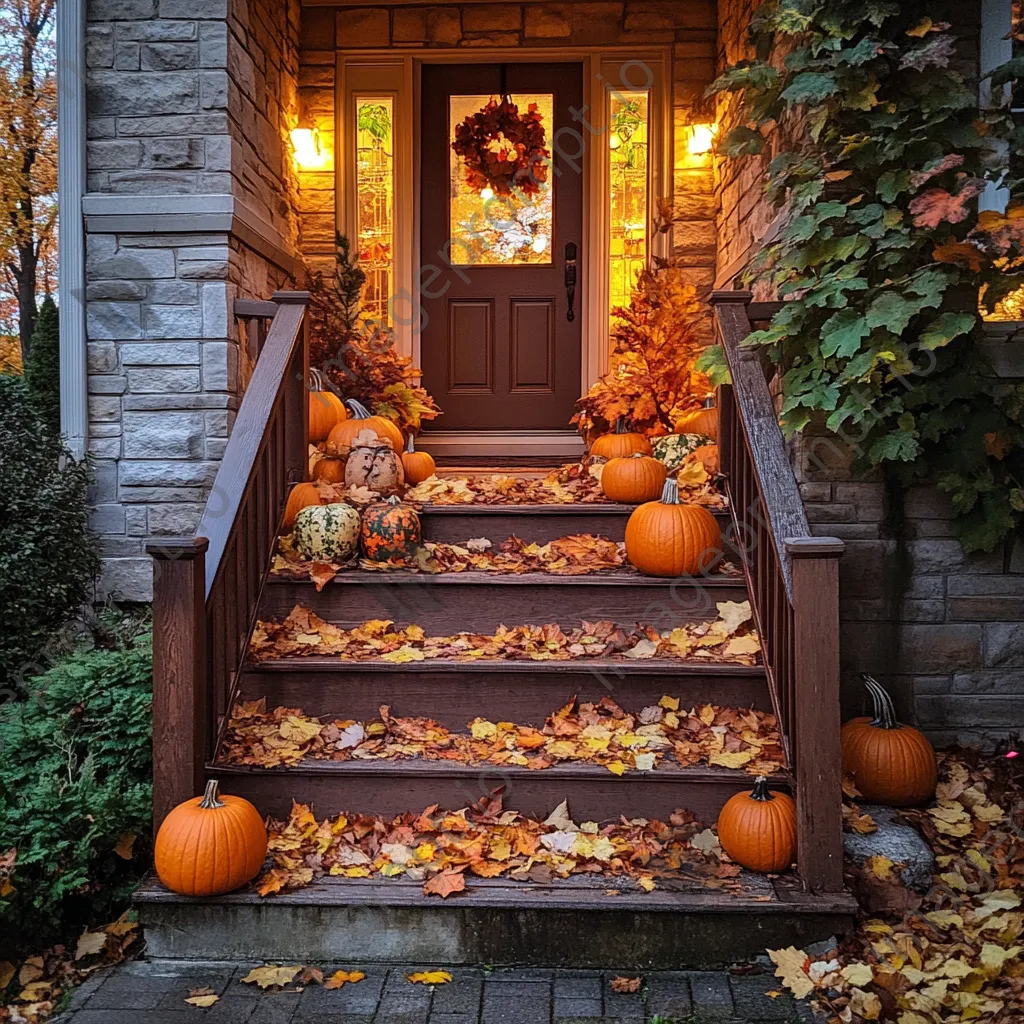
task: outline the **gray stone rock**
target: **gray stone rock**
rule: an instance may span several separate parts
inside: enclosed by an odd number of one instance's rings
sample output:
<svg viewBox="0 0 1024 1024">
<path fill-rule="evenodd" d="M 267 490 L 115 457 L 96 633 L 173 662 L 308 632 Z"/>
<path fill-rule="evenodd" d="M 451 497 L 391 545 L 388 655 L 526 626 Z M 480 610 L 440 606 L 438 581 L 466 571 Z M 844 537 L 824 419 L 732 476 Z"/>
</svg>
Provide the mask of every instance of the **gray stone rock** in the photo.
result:
<svg viewBox="0 0 1024 1024">
<path fill-rule="evenodd" d="M 138 71 L 140 67 L 140 47 L 138 43 L 129 41 L 119 40 L 115 43 L 114 68 L 120 71 Z"/>
<path fill-rule="evenodd" d="M 196 72 L 155 72 L 142 75 L 112 71 L 99 71 L 89 74 L 88 105 L 90 115 L 150 115 L 187 113 L 197 109 L 199 98 L 199 81 Z"/>
<path fill-rule="evenodd" d="M 127 458 L 150 459 L 165 459 L 170 458 L 199 459 L 204 455 L 203 435 L 204 421 L 202 412 L 127 412 L 123 414 L 124 436 L 124 453 Z"/>
<path fill-rule="evenodd" d="M 118 478 L 121 486 L 156 486 L 203 487 L 212 485 L 218 468 L 217 463 L 203 462 L 187 462 L 179 460 L 154 461 L 150 460 L 138 461 L 122 460 L 118 467 Z"/>
<path fill-rule="evenodd" d="M 863 864 L 870 856 L 877 855 L 887 857 L 896 864 L 905 864 L 899 875 L 908 887 L 924 892 L 931 886 L 935 855 L 916 829 L 898 820 L 898 810 L 889 807 L 861 804 L 861 810 L 871 816 L 878 826 L 878 831 L 868 835 L 844 832 L 844 851 L 846 856 L 858 865 Z"/>
<path fill-rule="evenodd" d="M 200 378 L 199 369 L 195 367 L 145 367 L 128 370 L 128 381 L 130 390 L 134 393 L 155 393 L 164 394 L 169 393 L 198 392 L 200 388 Z"/>
<path fill-rule="evenodd" d="M 143 310 L 143 325 L 146 337 L 153 338 L 194 338 L 202 336 L 202 309 L 196 306 L 158 305 L 146 305 Z"/>
<path fill-rule="evenodd" d="M 201 138 L 158 138 L 147 144 L 145 161 L 147 166 L 164 169 L 198 169 L 204 165 L 204 146 Z"/>
<path fill-rule="evenodd" d="M 91 283 L 87 285 L 86 294 L 87 301 L 105 300 L 114 301 L 133 301 L 140 300 L 146 297 L 146 288 L 138 282 L 132 281 L 116 281 L 112 280 Z"/>
<path fill-rule="evenodd" d="M 176 342 L 168 344 L 125 344 L 120 347 L 120 358 L 124 366 L 138 366 L 142 365 L 163 366 L 199 365 L 199 344 L 195 342 Z"/>
<path fill-rule="evenodd" d="M 129 169 L 139 167 L 142 155 L 142 142 L 132 139 L 121 140 L 113 140 L 91 141 L 87 143 L 87 163 L 90 169 Z"/>
<path fill-rule="evenodd" d="M 143 22 L 125 23 L 116 25 L 116 38 L 120 40 L 129 40 L 143 42 L 160 42 L 195 41 L 198 36 L 197 24 L 193 21 L 183 20 L 159 20 Z"/>
<path fill-rule="evenodd" d="M 206 113 L 193 116 L 174 115 L 147 117 L 124 117 L 116 119 L 118 134 L 125 137 L 179 135 L 191 134 L 196 135 L 207 135 L 222 134 L 228 132 L 228 122 L 227 115 L 222 113 Z"/>
<path fill-rule="evenodd" d="M 118 367 L 117 345 L 110 341 L 89 341 L 87 348 L 87 365 L 89 374 L 103 374 L 115 372 Z"/>
<path fill-rule="evenodd" d="M 144 43 L 141 48 L 141 69 L 148 71 L 169 71 L 182 70 L 197 67 L 199 55 L 197 45 L 193 43 L 177 42 L 158 42 L 154 43 Z"/>
<path fill-rule="evenodd" d="M 148 509 L 148 523 L 150 535 L 171 535 L 176 536 L 193 534 L 202 516 L 203 506 L 195 504 L 155 504 Z"/>
<path fill-rule="evenodd" d="M 87 274 L 91 280 L 112 279 L 122 281 L 173 278 L 175 273 L 174 255 L 172 251 L 163 249 L 119 248 L 115 246 L 105 249 L 90 244 L 86 264 Z"/>
<path fill-rule="evenodd" d="M 89 0 L 87 7 L 87 21 L 92 22 L 138 20 L 150 19 L 156 16 L 157 10 L 157 0 Z"/>
<path fill-rule="evenodd" d="M 88 337 L 92 340 L 114 340 L 142 338 L 140 305 L 136 303 L 104 302 L 88 302 L 86 317 Z"/>
<path fill-rule="evenodd" d="M 85 44 L 86 63 L 88 68 L 110 68 L 113 64 L 113 28 L 109 25 L 90 25 L 87 29 Z"/>
<path fill-rule="evenodd" d="M 152 600 L 152 561 L 147 555 L 143 557 L 115 558 L 104 559 L 99 588 L 100 596 L 109 598 L 115 601 L 147 602 Z"/>
<path fill-rule="evenodd" d="M 225 68 L 227 64 L 227 42 L 228 34 L 226 22 L 207 22 L 200 25 L 199 35 L 200 49 L 200 66 L 204 68 Z"/>
</svg>

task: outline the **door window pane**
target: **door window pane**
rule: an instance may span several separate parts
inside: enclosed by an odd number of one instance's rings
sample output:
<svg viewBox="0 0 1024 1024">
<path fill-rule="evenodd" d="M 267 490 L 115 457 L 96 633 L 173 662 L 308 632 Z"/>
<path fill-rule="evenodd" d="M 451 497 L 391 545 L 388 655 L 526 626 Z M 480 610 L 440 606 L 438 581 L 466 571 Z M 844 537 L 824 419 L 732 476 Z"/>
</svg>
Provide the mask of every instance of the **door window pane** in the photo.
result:
<svg viewBox="0 0 1024 1024">
<path fill-rule="evenodd" d="M 449 148 L 450 219 L 451 263 L 458 265 L 515 265 L 548 264 L 552 263 L 552 174 L 538 192 L 530 197 L 515 189 L 510 197 L 494 195 L 487 189 L 480 193 L 466 183 L 463 159 Z M 485 106 L 492 97 L 488 95 L 454 95 L 450 97 L 449 122 L 449 141 L 454 140 L 456 126 Z M 511 98 L 523 113 L 534 103 L 542 117 L 549 149 L 553 124 L 553 94 L 515 94 Z M 423 173 L 430 173 L 430 169 L 425 167 Z"/>
<path fill-rule="evenodd" d="M 391 97 L 378 98 L 356 97 L 356 151 L 357 229 L 359 265 L 366 275 L 363 296 L 363 312 L 366 317 L 381 322 L 388 322 L 388 304 L 392 289 L 393 261 L 394 158 L 393 101 Z"/>
<path fill-rule="evenodd" d="M 613 92 L 610 101 L 610 131 L 608 135 L 610 166 L 610 308 L 628 306 L 638 275 L 645 267 L 648 251 L 647 227 L 648 221 L 648 137 L 649 98 L 645 92 L 623 93 Z"/>
</svg>

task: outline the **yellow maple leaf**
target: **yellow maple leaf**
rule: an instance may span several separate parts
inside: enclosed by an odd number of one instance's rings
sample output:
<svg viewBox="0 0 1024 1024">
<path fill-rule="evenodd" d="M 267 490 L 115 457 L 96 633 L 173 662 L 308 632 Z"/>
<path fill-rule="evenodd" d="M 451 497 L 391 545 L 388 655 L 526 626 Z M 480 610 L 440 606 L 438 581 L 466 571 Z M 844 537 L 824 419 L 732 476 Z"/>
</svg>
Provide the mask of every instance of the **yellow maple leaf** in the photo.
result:
<svg viewBox="0 0 1024 1024">
<path fill-rule="evenodd" d="M 744 766 L 754 759 L 756 755 L 756 751 L 748 750 L 749 751 L 726 752 L 718 753 L 711 755 L 708 759 L 708 764 L 733 769 L 737 769 Z"/>
<path fill-rule="evenodd" d="M 88 956 L 100 953 L 105 947 L 107 936 L 106 932 L 84 930 L 78 940 L 74 957 L 76 961 Z"/>
<path fill-rule="evenodd" d="M 244 978 L 240 979 L 241 983 L 257 984 L 262 990 L 271 987 L 282 987 L 291 983 L 302 970 L 301 965 L 283 967 L 275 965 L 264 965 L 264 966 L 252 969 Z"/>
<path fill-rule="evenodd" d="M 720 622 L 724 627 L 724 631 L 729 634 L 733 633 L 743 624 L 751 619 L 752 613 L 751 606 L 749 601 L 738 602 L 727 601 L 716 603 Z"/>
<path fill-rule="evenodd" d="M 676 698 L 665 695 L 658 702 L 659 706 L 668 711 L 678 711 L 680 704 L 679 698 Z"/>
<path fill-rule="evenodd" d="M 980 960 L 982 965 L 997 972 L 1001 971 L 1006 962 L 1017 957 L 1024 947 L 1016 946 L 1006 949 L 993 943 L 984 943 L 980 953 Z"/>
<path fill-rule="evenodd" d="M 848 983 L 858 988 L 862 988 L 873 982 L 873 973 L 870 965 L 862 963 L 853 963 L 843 968 L 840 972 Z"/>
<path fill-rule="evenodd" d="M 733 637 L 724 648 L 724 654 L 727 656 L 737 656 L 751 654 L 757 654 L 760 650 L 760 641 L 756 634 L 748 634 L 741 637 Z"/>
<path fill-rule="evenodd" d="M 471 732 L 474 739 L 481 740 L 487 739 L 493 737 L 497 734 L 497 728 L 494 723 L 481 719 L 475 719 L 471 725 Z"/>
<path fill-rule="evenodd" d="M 653 891 L 657 887 L 653 877 L 646 875 L 642 875 L 637 880 L 639 885 L 644 891 L 649 892 Z"/>
<path fill-rule="evenodd" d="M 421 661 L 425 660 L 425 654 L 421 650 L 405 645 L 395 650 L 382 655 L 382 660 L 393 663 L 401 664 L 416 661 Z"/>
<path fill-rule="evenodd" d="M 133 855 L 133 847 L 136 837 L 136 833 L 126 832 L 120 835 L 113 852 L 118 856 L 125 860 L 131 860 Z"/>
<path fill-rule="evenodd" d="M 408 982 L 431 985 L 444 984 L 451 982 L 453 978 L 449 972 L 441 970 L 418 972 L 406 975 Z"/>
<path fill-rule="evenodd" d="M 767 951 L 769 956 L 776 967 L 775 976 L 799 999 L 804 999 L 814 990 L 815 986 L 805 969 L 809 959 L 806 953 L 791 946 L 787 948 Z"/>
<path fill-rule="evenodd" d="M 890 859 L 881 855 L 873 855 L 866 860 L 865 865 L 872 875 L 882 881 L 887 882 L 894 880 L 893 874 L 894 862 Z"/>
<path fill-rule="evenodd" d="M 303 744 L 308 742 L 320 734 L 321 726 L 318 721 L 306 719 L 290 715 L 282 720 L 278 730 L 281 737 L 294 743 Z"/>
<path fill-rule="evenodd" d="M 211 991 L 200 994 L 188 996 L 184 1001 L 188 1004 L 201 1008 L 210 1007 L 216 1003 L 221 997 L 215 993 Z"/>
<path fill-rule="evenodd" d="M 324 989 L 340 989 L 346 983 L 354 984 L 362 980 L 366 977 L 365 973 L 361 971 L 354 971 L 336 970 L 324 983 Z"/>
<path fill-rule="evenodd" d="M 615 775 L 620 776 L 625 773 L 627 767 L 621 760 L 615 760 L 605 765 L 606 768 Z"/>
</svg>

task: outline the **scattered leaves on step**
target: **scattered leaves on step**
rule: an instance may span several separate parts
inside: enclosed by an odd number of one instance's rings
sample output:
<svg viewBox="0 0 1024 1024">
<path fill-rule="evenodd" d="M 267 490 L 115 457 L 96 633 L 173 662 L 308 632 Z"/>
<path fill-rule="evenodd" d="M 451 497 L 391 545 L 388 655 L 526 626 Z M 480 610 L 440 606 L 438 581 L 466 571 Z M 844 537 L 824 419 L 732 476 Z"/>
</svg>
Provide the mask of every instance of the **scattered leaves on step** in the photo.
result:
<svg viewBox="0 0 1024 1024">
<path fill-rule="evenodd" d="M 639 991 L 641 984 L 641 977 L 631 978 L 619 976 L 611 981 L 610 985 L 613 991 L 620 993 L 635 993 Z"/>
<path fill-rule="evenodd" d="M 396 716 L 389 706 L 381 706 L 379 719 L 363 723 L 341 718 L 326 722 L 304 716 L 299 709 L 277 707 L 268 712 L 265 700 L 235 702 L 224 738 L 221 759 L 230 764 L 268 768 L 293 765 L 305 759 L 341 761 L 420 758 L 475 765 L 489 764 L 543 770 L 561 763 L 581 762 L 602 765 L 618 776 L 634 770 L 651 771 L 663 765 L 677 768 L 705 764 L 769 775 L 784 768 L 784 756 L 775 716 L 758 710 L 706 705 L 680 710 L 678 698 L 665 695 L 660 703 L 629 714 L 608 696 L 597 702 L 577 702 L 574 697 L 535 726 L 477 718 L 467 724 L 465 732 L 454 732 L 432 719 Z"/>
<path fill-rule="evenodd" d="M 408 981 L 412 983 L 431 985 L 445 984 L 452 981 L 453 977 L 449 972 L 441 970 L 418 972 L 405 975 Z"/>
<path fill-rule="evenodd" d="M 191 989 L 185 1002 L 190 1005 L 202 1008 L 210 1007 L 216 1003 L 220 997 L 214 990 L 208 987 L 200 987 Z"/>
<path fill-rule="evenodd" d="M 118 842 L 115 846 L 113 851 L 116 855 L 125 860 L 130 861 L 133 856 L 133 849 L 136 838 L 136 834 L 132 833 L 122 833 L 119 838 Z"/>
<path fill-rule="evenodd" d="M 84 930 L 78 939 L 73 960 L 78 961 L 90 956 L 97 955 L 105 948 L 107 940 L 107 933 L 100 931 L 94 931 Z"/>
<path fill-rule="evenodd" d="M 258 621 L 249 649 L 255 660 L 316 656 L 334 656 L 353 661 L 379 660 L 400 650 L 421 652 L 424 660 L 475 661 L 479 659 L 505 660 L 560 661 L 621 658 L 644 640 L 656 646 L 653 658 L 750 665 L 758 663 L 759 639 L 748 622 L 731 631 L 722 619 L 686 622 L 662 631 L 651 625 L 639 624 L 627 632 L 610 621 L 584 622 L 565 631 L 559 624 L 501 626 L 492 634 L 457 633 L 449 636 L 426 636 L 423 628 L 414 624 L 399 628 L 392 620 L 370 620 L 348 630 L 324 621 L 309 609 L 297 604 L 285 620 Z M 415 655 L 388 660 L 420 660 Z"/>
<path fill-rule="evenodd" d="M 459 890 L 472 888 L 475 879 L 497 877 L 540 885 L 555 884 L 576 874 L 616 878 L 616 888 L 652 892 L 660 879 L 669 886 L 696 885 L 738 895 L 764 892 L 758 878 L 745 875 L 725 857 L 718 846 L 700 838 L 706 830 L 687 810 L 676 810 L 668 822 L 640 818 L 604 823 L 572 821 L 568 805 L 560 805 L 546 823 L 503 808 L 500 792 L 454 812 L 435 807 L 391 818 L 347 813 L 319 821 L 307 805 L 295 803 L 288 820 L 269 822 L 269 867 L 255 885 L 260 896 L 300 888 L 325 876 L 344 878 L 402 879 L 422 885 L 426 894 L 457 899 Z"/>
<path fill-rule="evenodd" d="M 274 987 L 283 987 L 291 984 L 303 969 L 301 965 L 288 966 L 267 965 L 254 968 L 244 977 L 240 979 L 241 983 L 258 985 L 262 989 Z"/>
<path fill-rule="evenodd" d="M 336 970 L 324 983 L 324 988 L 329 990 L 340 989 L 346 984 L 355 984 L 362 980 L 366 977 L 365 973 L 357 970 L 356 971 Z"/>
<path fill-rule="evenodd" d="M 940 759 L 940 781 L 934 806 L 900 811 L 902 820 L 917 827 L 936 854 L 933 885 L 924 896 L 906 889 L 899 874 L 904 866 L 878 854 L 859 867 L 848 865 L 848 875 L 864 911 L 854 935 L 844 940 L 834 958 L 813 959 L 792 948 L 770 953 L 787 988 L 801 997 L 809 995 L 831 1024 L 893 1021 L 902 1024 L 956 1024 L 973 1021 L 1013 1024 L 1024 1019 L 1024 774 L 1013 760 L 942 754 Z M 866 834 L 878 827 L 864 828 L 859 808 L 848 806 L 843 816 L 848 826 Z"/>
</svg>

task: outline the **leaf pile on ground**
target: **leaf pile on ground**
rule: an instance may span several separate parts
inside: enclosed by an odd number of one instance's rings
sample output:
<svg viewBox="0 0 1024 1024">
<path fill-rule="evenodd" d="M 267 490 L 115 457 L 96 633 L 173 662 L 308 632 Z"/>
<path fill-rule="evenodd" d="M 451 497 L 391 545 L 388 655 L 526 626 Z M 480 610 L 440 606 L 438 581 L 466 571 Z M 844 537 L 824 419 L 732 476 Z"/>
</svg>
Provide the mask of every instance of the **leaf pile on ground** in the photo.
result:
<svg viewBox="0 0 1024 1024">
<path fill-rule="evenodd" d="M 542 478 L 498 474 L 460 477 L 433 476 L 406 491 L 405 500 L 418 504 L 433 505 L 479 504 L 483 505 L 609 503 L 600 487 L 601 463 L 568 463 Z M 680 498 L 685 503 L 692 503 L 723 510 L 727 505 L 726 499 L 715 488 L 708 473 L 692 471 L 680 481 Z"/>
<path fill-rule="evenodd" d="M 260 896 L 302 887 L 324 876 L 384 879 L 402 877 L 423 883 L 424 893 L 444 898 L 467 888 L 467 879 L 504 877 L 543 885 L 581 873 L 613 877 L 617 888 L 605 890 L 610 897 L 619 893 L 619 887 L 652 891 L 661 879 L 690 882 L 735 893 L 746 892 L 740 869 L 723 854 L 713 831 L 702 826 L 688 811 L 676 810 L 667 823 L 639 818 L 600 825 L 594 822 L 574 823 L 565 801 L 542 822 L 502 808 L 501 795 L 483 798 L 471 807 L 448 812 L 431 805 L 420 814 L 408 813 L 389 819 L 375 816 L 344 814 L 318 821 L 307 805 L 295 803 L 288 821 L 271 821 L 269 844 L 271 864 L 255 884 Z"/>
<path fill-rule="evenodd" d="M 359 559 L 359 567 L 369 571 L 397 570 L 429 574 L 455 573 L 471 571 L 511 574 L 546 573 L 557 575 L 584 575 L 608 571 L 635 572 L 626 557 L 624 543 L 591 534 L 579 534 L 560 537 L 547 543 L 527 542 L 514 535 L 496 546 L 488 538 L 472 538 L 460 544 L 426 542 L 417 548 L 415 557 L 403 560 L 378 561 Z M 278 549 L 271 571 L 274 575 L 313 579 L 319 590 L 345 567 L 339 563 L 306 560 L 295 550 L 290 534 L 279 538 Z M 740 576 L 742 571 L 732 563 L 723 561 L 714 566 L 714 575 Z"/>
<path fill-rule="evenodd" d="M 297 604 L 286 619 L 257 621 L 250 643 L 250 653 L 258 661 L 293 657 L 334 656 L 353 661 L 379 660 L 398 664 L 428 660 L 569 660 L 604 658 L 646 660 L 655 658 L 746 665 L 756 665 L 760 646 L 757 634 L 752 628 L 749 602 L 719 602 L 719 619 L 689 622 L 663 632 L 651 625 L 639 625 L 627 632 L 610 621 L 584 622 L 565 633 L 559 624 L 499 626 L 494 634 L 457 633 L 449 636 L 427 636 L 423 627 L 413 624 L 400 628 L 391 620 L 369 620 L 349 630 L 324 621 L 309 609 Z"/>
<path fill-rule="evenodd" d="M 73 947 L 58 944 L 26 959 L 19 964 L 0 959 L 0 1021 L 9 1021 L 15 1024 L 34 1024 L 47 1020 L 60 1005 L 65 993 L 83 982 L 95 970 L 119 963 L 134 952 L 133 947 L 138 939 L 137 924 L 126 912 L 117 920 L 93 929 L 84 929 Z"/>
<path fill-rule="evenodd" d="M 1024 910 L 1024 775 L 1008 761 L 940 754 L 940 780 L 934 806 L 901 812 L 903 817 L 919 829 L 937 856 L 932 886 L 924 896 L 905 888 L 900 878 L 900 866 L 882 855 L 871 857 L 862 868 L 852 869 L 851 882 L 865 913 L 852 937 L 844 941 L 835 957 L 814 959 L 793 948 L 770 951 L 778 978 L 800 998 L 812 998 L 833 1024 L 893 1021 L 903 1024 L 957 1024 L 974 1020 L 1005 1024 L 1024 1021 Z M 863 816 L 856 812 L 849 818 L 867 832 Z"/>
<path fill-rule="evenodd" d="M 617 776 L 634 770 L 649 771 L 664 763 L 685 767 L 706 764 L 769 775 L 784 768 L 784 757 L 775 716 L 757 710 L 707 705 L 685 711 L 677 698 L 665 695 L 658 704 L 644 708 L 636 715 L 626 712 L 608 696 L 595 703 L 577 703 L 575 697 L 547 718 L 542 728 L 477 718 L 468 723 L 466 733 L 453 732 L 430 718 L 394 716 L 388 706 L 381 706 L 379 719 L 367 722 L 339 718 L 325 723 L 294 708 L 276 707 L 267 712 L 265 699 L 237 702 L 226 730 L 221 757 L 226 763 L 269 768 L 295 764 L 306 758 L 335 761 L 421 758 L 469 764 L 511 765 L 539 771 L 567 761 L 600 764 Z"/>
</svg>

